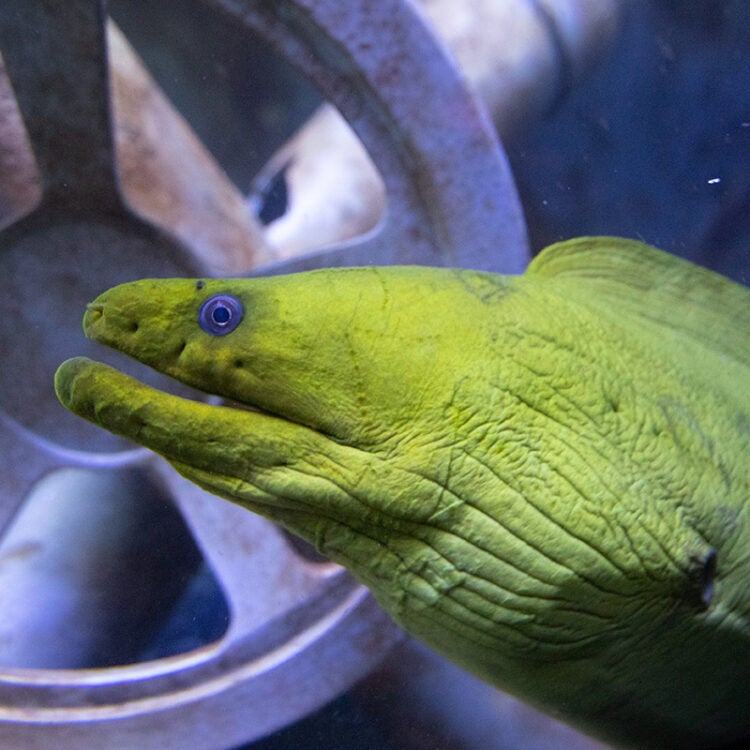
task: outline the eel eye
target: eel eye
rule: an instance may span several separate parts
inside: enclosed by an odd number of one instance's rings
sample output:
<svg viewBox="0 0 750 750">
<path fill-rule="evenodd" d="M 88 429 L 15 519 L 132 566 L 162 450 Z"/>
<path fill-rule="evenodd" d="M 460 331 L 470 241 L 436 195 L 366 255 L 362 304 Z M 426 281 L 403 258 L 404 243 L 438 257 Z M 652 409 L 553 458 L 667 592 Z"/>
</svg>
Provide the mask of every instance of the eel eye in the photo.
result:
<svg viewBox="0 0 750 750">
<path fill-rule="evenodd" d="M 243 318 L 243 306 L 237 298 L 229 295 L 219 294 L 208 298 L 202 305 L 199 312 L 199 324 L 204 331 L 212 335 L 220 336 L 228 334 L 236 328 Z"/>
</svg>

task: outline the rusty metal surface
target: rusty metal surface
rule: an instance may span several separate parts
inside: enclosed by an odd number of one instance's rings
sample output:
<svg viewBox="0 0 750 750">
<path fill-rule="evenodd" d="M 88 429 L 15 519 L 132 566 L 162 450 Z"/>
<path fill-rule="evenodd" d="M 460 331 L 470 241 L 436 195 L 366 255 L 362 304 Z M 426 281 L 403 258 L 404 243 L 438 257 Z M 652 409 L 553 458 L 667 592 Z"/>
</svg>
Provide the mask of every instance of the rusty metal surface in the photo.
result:
<svg viewBox="0 0 750 750">
<path fill-rule="evenodd" d="M 223 748 L 260 737 L 327 702 L 372 668 L 400 634 L 364 589 L 338 567 L 302 556 L 275 527 L 190 485 L 150 455 L 107 436 L 64 413 L 52 393 L 52 373 L 63 357 L 87 352 L 101 359 L 79 334 L 82 305 L 102 289 L 135 276 L 207 275 L 228 259 L 207 255 L 201 239 L 150 212 L 156 199 L 127 193 L 115 143 L 104 14 L 99 0 L 22 0 L 0 3 L 0 47 L 36 163 L 40 191 L 37 206 L 19 200 L 23 216 L 12 215 L 0 236 L 0 267 L 14 290 L 0 299 L 0 348 L 4 355 L 0 376 L 0 577 L 8 606 L 0 609 L 0 745 L 12 747 Z M 365 241 L 318 256 L 306 263 L 399 262 L 481 265 L 490 254 L 512 270 L 523 265 L 526 234 L 509 171 L 487 119 L 410 2 L 359 0 L 355 3 L 265 2 L 214 2 L 239 22 L 270 39 L 336 103 L 360 133 L 384 177 L 389 204 L 387 218 Z M 97 535 L 95 519 L 114 525 L 140 515 L 143 508 L 123 511 L 118 520 L 85 510 L 92 494 L 122 496 L 121 478 L 133 472 L 173 504 L 222 590 L 230 620 L 224 636 L 198 650 L 104 669 L 91 652 L 106 649 L 100 641 L 80 642 L 81 633 L 97 631 L 92 601 L 103 594 L 110 618 L 118 596 L 107 587 L 128 583 L 128 575 L 107 575 L 98 561 L 104 539 L 108 558 L 123 560 L 134 542 L 127 532 Z M 427 107 L 399 90 L 413 78 L 438 92 Z M 65 612 L 53 587 L 69 585 L 79 606 Z M 92 470 L 112 479 L 111 489 L 92 490 Z M 49 641 L 34 655 L 33 640 L 18 637 L 32 631 Z M 190 562 L 162 574 L 189 575 Z M 73 470 L 83 471 L 71 485 L 62 480 Z M 75 511 L 90 523 L 72 523 Z M 27 589 L 37 589 L 28 607 Z"/>
<path fill-rule="evenodd" d="M 525 223 L 508 166 L 487 114 L 468 90 L 461 75 L 442 46 L 427 32 L 422 12 L 415 3 L 396 0 L 363 0 L 355 6 L 330 0 L 269 1 L 212 0 L 265 38 L 273 41 L 284 56 L 297 64 L 323 94 L 337 107 L 361 139 L 384 182 L 388 205 L 382 223 L 368 236 L 322 254 L 284 264 L 283 271 L 327 265 L 386 263 L 413 263 L 503 269 L 507 272 L 521 272 L 528 260 Z"/>
<path fill-rule="evenodd" d="M 50 210 L 120 214 L 122 209 L 116 179 L 114 142 L 110 125 L 108 71 L 104 36 L 102 32 L 104 17 L 101 4 L 88 2 L 71 2 L 65 14 L 57 14 L 54 24 L 49 22 L 52 3 L 31 2 L 26 4 L 3 3 L 0 9 L 0 45 L 41 176 L 43 187 L 43 204 Z M 29 28 L 34 29 L 33 43 L 29 43 Z"/>
<path fill-rule="evenodd" d="M 118 175 L 126 202 L 139 216 L 174 234 L 213 276 L 229 276 L 247 273 L 251 268 L 274 260 L 267 246 L 260 226 L 248 210 L 244 196 L 230 180 L 179 113 L 161 91 L 115 24 L 109 21 L 107 36 L 109 51 L 114 128 L 118 159 Z"/>
<path fill-rule="evenodd" d="M 0 745 L 5 747 L 48 748 L 106 747 L 111 748 L 227 748 L 266 734 L 294 720 L 334 696 L 377 662 L 393 640 L 393 630 L 370 596 L 336 565 L 308 563 L 298 557 L 277 529 L 244 511 L 207 496 L 172 474 L 165 479 L 197 541 L 222 584 L 231 614 L 229 628 L 221 640 L 197 650 L 159 660 L 100 669 L 31 669 L 5 666 L 0 673 Z M 73 614 L 80 625 L 82 616 Z"/>
<path fill-rule="evenodd" d="M 458 4 L 450 0 L 420 0 L 424 13 L 457 61 L 468 83 L 479 95 L 491 115 L 495 127 L 504 140 L 552 110 L 565 99 L 574 84 L 604 58 L 617 32 L 624 0 L 467 0 Z M 261 215 L 276 197 L 268 190 L 282 184 L 287 196 L 282 203 L 276 198 L 277 219 L 268 222 L 265 235 L 271 247 L 284 259 L 310 250 L 314 243 L 333 245 L 367 233 L 375 226 L 385 210 L 386 197 L 381 178 L 358 138 L 332 105 L 324 104 L 269 161 L 256 177 L 250 202 Z M 404 75 L 398 94 L 419 103 L 425 103 L 424 81 Z M 471 174 L 477 166 L 468 159 L 457 175 L 467 193 L 483 189 L 471 183 Z M 506 259 L 497 253 L 489 270 L 507 271 Z M 461 261 L 470 264 L 472 259 L 464 257 Z"/>
<path fill-rule="evenodd" d="M 78 0 L 63 6 L 45 2 L 4 3 L 0 11 L 0 44 L 41 177 L 42 195 L 38 206 L 0 234 L 0 268 L 13 282 L 14 293 L 3 297 L 0 439 L 3 479 L 0 489 L 0 528 L 8 529 L 0 555 L 5 606 L 2 612 L 3 668 L 0 674 L 0 745 L 30 747 L 131 746 L 134 732 L 144 747 L 220 747 L 264 734 L 327 701 L 369 668 L 398 634 L 386 617 L 340 568 L 312 564 L 297 555 L 273 527 L 187 485 L 140 450 L 134 450 L 70 418 L 57 406 L 51 385 L 54 369 L 64 356 L 88 349 L 79 331 L 82 306 L 103 288 L 138 275 L 204 275 L 208 265 L 197 251 L 134 213 L 122 198 L 113 143 L 103 15 L 97 2 Z M 68 585 L 85 595 L 85 570 L 102 572 L 97 584 L 103 592 L 123 577 L 107 577 L 96 558 L 105 536 L 59 538 L 67 515 L 81 509 L 81 502 L 58 482 L 41 502 L 47 519 L 56 507 L 61 518 L 22 533 L 18 511 L 40 480 L 57 469 L 75 467 L 115 471 L 127 466 L 165 485 L 223 590 L 232 617 L 228 631 L 212 648 L 141 664 L 103 669 L 44 669 L 36 659 L 52 664 L 103 648 L 85 635 L 107 612 L 94 612 L 83 605 L 62 619 L 59 630 L 52 623 L 54 589 L 36 592 L 31 608 L 9 605 L 27 599 L 29 582 L 44 580 L 39 571 L 57 561 L 60 572 L 45 581 L 50 587 Z M 126 532 L 110 537 L 109 555 L 120 559 L 132 542 Z M 34 655 L 33 641 L 25 637 L 37 628 L 51 640 Z M 18 574 L 20 559 L 37 569 Z M 326 667 L 343 656 L 333 678 Z M 78 565 L 60 564 L 73 553 Z M 208 720 L 226 714 L 220 725 Z"/>
</svg>

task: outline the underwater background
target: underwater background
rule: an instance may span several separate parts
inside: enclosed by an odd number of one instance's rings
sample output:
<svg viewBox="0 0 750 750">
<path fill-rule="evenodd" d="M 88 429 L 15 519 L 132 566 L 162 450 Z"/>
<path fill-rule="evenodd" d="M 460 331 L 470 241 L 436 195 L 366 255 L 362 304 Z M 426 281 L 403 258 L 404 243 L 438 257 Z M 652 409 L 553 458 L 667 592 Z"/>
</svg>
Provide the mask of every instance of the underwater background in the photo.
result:
<svg viewBox="0 0 750 750">
<path fill-rule="evenodd" d="M 620 26 L 596 65 L 553 103 L 544 114 L 503 140 L 526 219 L 532 254 L 553 242 L 580 235 L 607 234 L 640 239 L 750 285 L 750 3 L 740 0 L 632 0 L 624 3 Z M 258 170 L 317 108 L 320 98 L 300 76 L 261 44 L 251 50 L 229 21 L 188 0 L 112 0 L 108 8 L 153 75 L 239 190 L 249 194 Z M 411 639 L 396 645 L 378 668 L 345 693 L 307 718 L 243 747 L 249 750 L 500 750 L 591 750 L 604 747 L 472 678 Z M 191 580 L 131 659 L 145 661 L 188 651 L 221 638 L 229 615 L 219 588 L 197 552 L 188 551 Z M 263 206 L 272 221 L 283 216 L 286 205 L 277 193 L 266 197 L 280 202 Z"/>
<path fill-rule="evenodd" d="M 557 240 L 588 234 L 607 234 L 638 238 L 713 269 L 743 283 L 750 284 L 750 3 L 726 0 L 686 3 L 679 0 L 635 0 L 625 4 L 621 27 L 600 63 L 542 118 L 504 142 L 528 224 L 532 253 Z M 380 669 L 324 709 L 273 736 L 247 746 L 259 750 L 350 750 L 539 750 L 596 748 L 601 745 L 543 717 L 511 699 L 500 700 L 493 691 L 411 641 L 397 648 Z M 268 127 L 258 111 L 241 113 L 259 120 L 254 130 L 268 140 L 248 144 L 238 115 L 236 132 L 231 127 L 232 117 L 222 110 L 223 129 L 219 133 L 200 102 L 187 103 L 187 114 L 225 168 L 241 184 L 248 184 L 261 156 L 288 134 Z M 252 96 L 272 107 L 278 88 L 294 92 L 295 111 L 276 119 L 287 126 L 311 112 L 316 98 L 291 75 L 276 82 L 272 74 L 263 79 L 269 88 Z M 173 71 L 186 69 L 165 53 L 170 44 L 151 50 L 151 70 L 166 88 L 174 84 Z M 205 37 L 193 29 L 171 29 L 166 36 L 190 40 L 191 56 Z M 113 4 L 127 33 L 128 14 L 138 4 L 122 0 Z M 193 611 L 194 604 L 186 603 L 184 612 Z M 267 62 L 266 72 L 279 69 Z"/>
</svg>

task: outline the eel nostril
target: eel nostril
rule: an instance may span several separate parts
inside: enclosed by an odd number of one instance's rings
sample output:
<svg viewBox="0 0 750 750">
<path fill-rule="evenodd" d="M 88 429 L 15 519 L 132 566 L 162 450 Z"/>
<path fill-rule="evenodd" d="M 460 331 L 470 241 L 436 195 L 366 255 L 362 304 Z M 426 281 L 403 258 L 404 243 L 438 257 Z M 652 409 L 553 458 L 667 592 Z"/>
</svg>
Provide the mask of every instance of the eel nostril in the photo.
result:
<svg viewBox="0 0 750 750">
<path fill-rule="evenodd" d="M 103 306 L 99 304 L 89 303 L 86 306 L 87 314 L 93 318 L 93 320 L 98 320 L 103 314 Z"/>
</svg>

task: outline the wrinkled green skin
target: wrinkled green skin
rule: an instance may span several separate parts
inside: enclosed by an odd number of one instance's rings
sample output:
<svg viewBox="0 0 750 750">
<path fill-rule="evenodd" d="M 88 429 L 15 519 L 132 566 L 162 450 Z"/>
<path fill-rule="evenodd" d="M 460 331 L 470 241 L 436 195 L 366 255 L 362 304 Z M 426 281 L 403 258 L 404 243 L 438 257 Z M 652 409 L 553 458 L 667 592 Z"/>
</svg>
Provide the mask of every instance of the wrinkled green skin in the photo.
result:
<svg viewBox="0 0 750 750">
<path fill-rule="evenodd" d="M 193 402 L 151 389 L 102 364 L 78 357 L 61 365 L 55 381 L 60 401 L 79 415 L 158 452 L 194 483 L 282 524 L 352 571 L 403 628 L 468 670 L 616 746 L 706 749 L 750 735 L 750 577 L 747 515 L 750 435 L 750 372 L 743 343 L 722 345 L 722 311 L 706 322 L 706 335 L 695 338 L 681 328 L 680 300 L 661 301 L 654 289 L 620 300 L 620 288 L 538 266 L 522 276 L 507 277 L 477 272 L 413 267 L 336 269 L 273 278 L 232 280 L 143 280 L 113 288 L 89 306 L 84 323 L 86 334 L 192 386 L 231 400 L 224 406 Z M 246 313 L 237 330 L 223 337 L 210 336 L 197 325 L 197 309 L 206 298 L 221 291 L 241 299 Z M 726 285 L 750 309 L 746 290 L 675 259 L 677 271 L 699 288 Z M 650 261 L 664 261 L 658 251 L 624 242 Z M 684 317 L 703 330 L 701 315 L 685 302 Z M 658 307 L 671 321 L 676 304 L 679 325 L 663 324 Z"/>
</svg>

